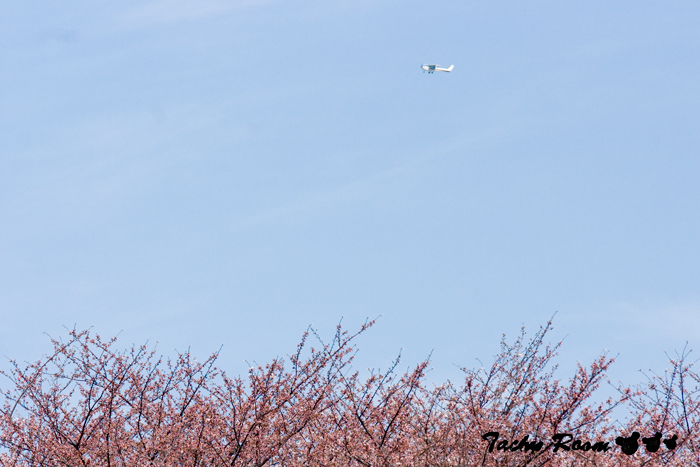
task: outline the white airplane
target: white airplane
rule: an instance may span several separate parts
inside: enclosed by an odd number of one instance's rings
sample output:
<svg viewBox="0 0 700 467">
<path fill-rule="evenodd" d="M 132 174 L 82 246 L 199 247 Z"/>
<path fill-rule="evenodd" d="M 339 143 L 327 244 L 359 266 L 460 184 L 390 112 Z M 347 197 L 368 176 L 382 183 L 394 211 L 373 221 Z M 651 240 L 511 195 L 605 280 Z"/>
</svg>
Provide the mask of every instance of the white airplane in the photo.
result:
<svg viewBox="0 0 700 467">
<path fill-rule="evenodd" d="M 454 65 L 449 66 L 451 67 L 445 68 L 439 68 L 439 65 L 425 65 L 425 64 L 421 66 L 423 70 L 428 72 L 429 73 L 433 73 L 436 71 L 446 72 L 450 72 L 454 69 Z"/>
</svg>

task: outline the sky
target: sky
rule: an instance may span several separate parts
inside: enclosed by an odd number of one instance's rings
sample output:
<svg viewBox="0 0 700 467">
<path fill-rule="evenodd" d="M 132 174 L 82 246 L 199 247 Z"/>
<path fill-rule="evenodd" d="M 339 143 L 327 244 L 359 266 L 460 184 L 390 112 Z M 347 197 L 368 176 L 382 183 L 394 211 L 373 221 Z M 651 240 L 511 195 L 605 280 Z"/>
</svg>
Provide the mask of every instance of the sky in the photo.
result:
<svg viewBox="0 0 700 467">
<path fill-rule="evenodd" d="M 639 370 L 663 371 L 667 352 L 700 345 L 700 3 L 693 1 L 438 1 L 128 0 L 119 2 L 6 0 L 0 3 L 0 360 L 0 369 L 8 369 L 10 359 L 33 361 L 49 350 L 48 336 L 59 337 L 74 327 L 118 338 L 121 346 L 148 342 L 166 354 L 187 349 L 203 357 L 221 348 L 220 365 L 233 374 L 291 352 L 310 324 L 329 339 L 337 322 L 354 331 L 368 318 L 379 320 L 358 342 L 360 366 L 385 368 L 400 351 L 406 369 L 431 355 L 430 381 L 459 380 L 459 367 L 471 367 L 497 353 L 502 333 L 514 340 L 523 325 L 532 333 L 556 313 L 551 341 L 565 340 L 559 356 L 564 379 L 577 362 L 588 363 L 603 351 L 618 357 L 610 377 L 631 384 L 642 380 Z M 423 62 L 455 67 L 452 73 L 421 73 Z"/>
</svg>

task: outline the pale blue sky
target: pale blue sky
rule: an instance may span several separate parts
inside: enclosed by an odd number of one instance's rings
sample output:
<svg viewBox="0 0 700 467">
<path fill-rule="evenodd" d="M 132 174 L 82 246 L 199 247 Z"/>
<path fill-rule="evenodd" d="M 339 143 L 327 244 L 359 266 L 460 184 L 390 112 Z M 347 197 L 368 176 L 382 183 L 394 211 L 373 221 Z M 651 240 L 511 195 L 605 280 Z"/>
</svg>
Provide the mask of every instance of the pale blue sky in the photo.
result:
<svg viewBox="0 0 700 467">
<path fill-rule="evenodd" d="M 58 336 L 65 326 L 90 327 L 104 336 L 120 332 L 123 345 L 156 341 L 164 352 L 189 346 L 202 357 L 223 344 L 222 364 L 233 372 L 244 369 L 243 359 L 262 361 L 290 352 L 309 323 L 329 337 L 340 318 L 352 329 L 369 317 L 383 316 L 361 343 L 363 365 L 384 366 L 403 347 L 406 364 L 416 362 L 433 350 L 433 380 L 456 377 L 455 364 L 468 366 L 497 352 L 501 333 L 515 334 L 523 323 L 533 331 L 557 310 L 554 338 L 567 337 L 561 365 L 590 360 L 604 348 L 620 356 L 614 375 L 633 383 L 639 368 L 663 368 L 663 351 L 700 344 L 700 3 L 693 1 L 526 1 L 175 1 L 70 2 L 5 0 L 0 5 L 0 314 L 0 355 L 33 360 L 48 348 L 44 332 Z M 455 64 L 453 73 L 423 74 L 421 63 Z"/>
</svg>

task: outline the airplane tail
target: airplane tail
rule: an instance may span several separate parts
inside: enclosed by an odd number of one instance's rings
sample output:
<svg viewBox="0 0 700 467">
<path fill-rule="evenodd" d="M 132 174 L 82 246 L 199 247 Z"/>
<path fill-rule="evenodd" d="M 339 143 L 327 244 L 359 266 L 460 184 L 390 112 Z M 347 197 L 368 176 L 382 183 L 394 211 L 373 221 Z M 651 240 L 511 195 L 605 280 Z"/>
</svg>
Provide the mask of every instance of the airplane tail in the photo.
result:
<svg viewBox="0 0 700 467">
<path fill-rule="evenodd" d="M 453 70 L 454 66 L 455 65 L 452 65 L 448 67 L 447 70 L 449 72 L 451 72 Z"/>
</svg>

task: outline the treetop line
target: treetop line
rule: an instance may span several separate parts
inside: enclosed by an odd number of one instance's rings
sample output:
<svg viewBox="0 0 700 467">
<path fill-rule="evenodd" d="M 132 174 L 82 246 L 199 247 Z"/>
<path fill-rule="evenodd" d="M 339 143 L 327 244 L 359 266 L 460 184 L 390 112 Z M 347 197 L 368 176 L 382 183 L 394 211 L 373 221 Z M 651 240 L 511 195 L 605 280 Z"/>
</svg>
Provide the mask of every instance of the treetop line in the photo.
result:
<svg viewBox="0 0 700 467">
<path fill-rule="evenodd" d="M 598 441 L 594 443 L 577 439 L 570 433 L 555 433 L 552 437 L 552 442 L 545 449 L 552 447 L 554 454 L 560 450 L 565 452 L 572 451 L 608 452 L 611 448 L 608 441 Z M 520 441 L 516 440 L 509 442 L 504 439 L 498 442 L 499 432 L 492 431 L 482 435 L 482 439 L 488 442 L 488 452 L 492 454 L 493 450 L 508 452 L 537 452 L 543 449 L 544 441 L 529 441 L 529 435 L 524 436 Z M 640 433 L 635 431 L 628 437 L 618 436 L 615 441 L 621 448 L 622 452 L 629 456 L 637 452 L 639 444 Z M 662 436 L 661 432 L 656 432 L 654 436 L 642 439 L 647 451 L 652 454 L 659 450 Z M 675 450 L 678 438 L 675 434 L 662 442 L 668 450 Z"/>
<path fill-rule="evenodd" d="M 501 341 L 500 352 L 479 368 L 462 368 L 463 379 L 434 386 L 425 382 L 429 359 L 400 372 L 398 359 L 387 369 L 360 373 L 352 364 L 357 351 L 354 340 L 374 324 L 369 321 L 353 334 L 337 326 L 334 337 L 326 342 L 311 328 L 304 334 L 294 353 L 250 368 L 246 375 L 232 376 L 216 366 L 219 352 L 199 361 L 187 351 L 170 360 L 145 345 L 119 348 L 115 338 L 105 340 L 87 330 L 70 329 L 66 338 L 51 339 L 54 350 L 33 363 L 10 362 L 11 369 L 0 374 L 0 467 L 401 467 L 700 467 L 700 375 L 685 350 L 671 359 L 666 373 L 649 373 L 648 381 L 634 386 L 616 385 L 616 395 L 597 403 L 592 399 L 614 360 L 604 353 L 587 365 L 582 364 L 566 379 L 556 379 L 554 358 L 561 343 L 550 345 L 545 340 L 551 321 L 530 337 L 522 330 L 513 342 Z M 613 419 L 616 406 L 629 409 L 626 420 Z"/>
</svg>

